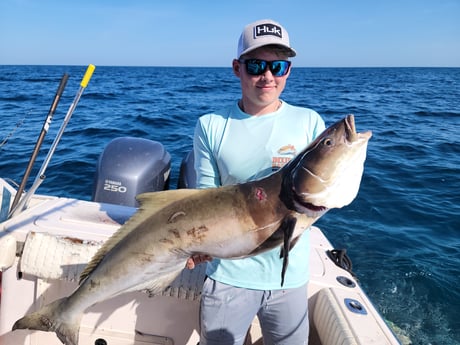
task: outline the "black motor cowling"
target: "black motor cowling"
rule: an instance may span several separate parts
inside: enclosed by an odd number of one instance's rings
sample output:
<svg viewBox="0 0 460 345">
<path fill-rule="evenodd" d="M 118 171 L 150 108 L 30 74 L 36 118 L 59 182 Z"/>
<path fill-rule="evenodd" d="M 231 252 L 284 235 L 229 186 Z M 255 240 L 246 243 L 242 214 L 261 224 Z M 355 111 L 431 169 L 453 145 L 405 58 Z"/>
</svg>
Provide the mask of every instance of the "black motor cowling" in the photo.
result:
<svg viewBox="0 0 460 345">
<path fill-rule="evenodd" d="M 169 189 L 169 179 L 171 167 L 171 158 L 169 154 L 161 143 L 147 139 L 128 137 L 121 137 L 113 140 L 108 144 L 100 156 L 98 161 L 93 190 L 92 201 L 131 206 L 138 206 L 135 196 L 145 192 L 159 191 Z"/>
</svg>

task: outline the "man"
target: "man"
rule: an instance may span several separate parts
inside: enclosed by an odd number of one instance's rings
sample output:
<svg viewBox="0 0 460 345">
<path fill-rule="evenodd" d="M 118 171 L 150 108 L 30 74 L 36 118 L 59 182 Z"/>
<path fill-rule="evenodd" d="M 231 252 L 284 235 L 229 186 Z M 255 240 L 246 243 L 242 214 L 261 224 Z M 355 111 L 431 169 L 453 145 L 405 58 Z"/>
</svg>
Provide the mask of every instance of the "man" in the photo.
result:
<svg viewBox="0 0 460 345">
<path fill-rule="evenodd" d="M 283 166 L 325 129 L 324 120 L 313 110 L 292 106 L 281 100 L 280 95 L 284 89 L 291 70 L 289 58 L 295 56 L 296 52 L 290 45 L 288 33 L 280 24 L 272 20 L 261 20 L 245 26 L 239 40 L 236 59 L 232 62 L 233 72 L 240 80 L 242 97 L 233 104 L 214 113 L 201 116 L 195 128 L 194 145 L 195 166 L 198 188 L 207 188 L 246 182 L 264 177 Z M 290 252 L 290 259 L 283 287 L 279 284 L 282 262 L 278 248 L 253 257 L 235 260 L 214 259 L 207 264 L 207 278 L 204 284 L 201 300 L 201 334 L 200 345 L 210 345 L 243 344 L 249 327 L 256 314 L 259 318 L 265 345 L 273 344 L 282 345 L 308 344 L 308 322 L 307 293 L 309 250 L 309 235 L 307 230 Z M 197 256 L 189 259 L 187 264 L 190 269 L 197 263 L 211 258 Z"/>
</svg>

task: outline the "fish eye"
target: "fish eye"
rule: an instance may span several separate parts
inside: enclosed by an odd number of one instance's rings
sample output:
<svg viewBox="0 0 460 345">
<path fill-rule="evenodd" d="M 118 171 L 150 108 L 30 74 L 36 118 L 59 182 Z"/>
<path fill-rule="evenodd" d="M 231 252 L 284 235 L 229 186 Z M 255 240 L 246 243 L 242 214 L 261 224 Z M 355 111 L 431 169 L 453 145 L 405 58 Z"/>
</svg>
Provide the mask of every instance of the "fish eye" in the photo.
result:
<svg viewBox="0 0 460 345">
<path fill-rule="evenodd" d="M 333 140 L 330 138 L 325 138 L 325 140 L 323 142 L 324 145 L 327 146 L 332 146 L 333 144 Z"/>
</svg>

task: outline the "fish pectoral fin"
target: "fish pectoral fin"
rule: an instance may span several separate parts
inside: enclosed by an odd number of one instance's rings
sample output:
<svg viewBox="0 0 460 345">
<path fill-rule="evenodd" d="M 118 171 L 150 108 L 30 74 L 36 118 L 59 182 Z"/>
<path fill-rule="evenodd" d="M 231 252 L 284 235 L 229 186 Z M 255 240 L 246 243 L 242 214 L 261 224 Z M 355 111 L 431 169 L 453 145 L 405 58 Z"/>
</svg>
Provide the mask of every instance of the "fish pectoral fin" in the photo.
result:
<svg viewBox="0 0 460 345">
<path fill-rule="evenodd" d="M 297 243 L 300 238 L 300 236 L 297 237 L 293 239 L 289 242 L 289 247 L 288 251 L 291 251 Z M 283 258 L 284 256 L 284 246 L 283 246 L 280 251 L 280 258 Z"/>
<path fill-rule="evenodd" d="M 292 238 L 297 220 L 295 217 L 289 215 L 283 219 L 280 229 L 283 232 L 284 236 L 283 246 L 281 250 L 280 256 L 283 260 L 281 276 L 281 286 L 285 285 L 284 284 L 284 280 L 289 261 L 289 252 L 291 248 L 296 244 L 297 238 L 292 241 Z"/>
</svg>

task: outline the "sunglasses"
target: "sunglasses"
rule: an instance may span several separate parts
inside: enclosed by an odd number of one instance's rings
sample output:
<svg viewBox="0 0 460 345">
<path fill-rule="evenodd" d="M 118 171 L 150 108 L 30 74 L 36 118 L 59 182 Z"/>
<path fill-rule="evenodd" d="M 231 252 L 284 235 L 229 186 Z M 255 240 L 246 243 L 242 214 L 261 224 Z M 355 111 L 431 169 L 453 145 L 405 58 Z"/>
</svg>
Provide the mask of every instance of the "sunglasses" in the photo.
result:
<svg viewBox="0 0 460 345">
<path fill-rule="evenodd" d="M 249 75 L 257 76 L 261 75 L 266 72 L 268 66 L 273 76 L 278 77 L 285 76 L 288 72 L 292 61 L 283 60 L 279 60 L 269 61 L 257 59 L 246 59 L 244 60 L 239 60 L 240 63 L 244 63 L 246 66 L 246 70 Z"/>
</svg>

